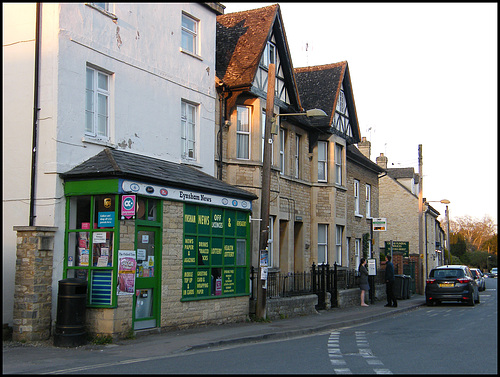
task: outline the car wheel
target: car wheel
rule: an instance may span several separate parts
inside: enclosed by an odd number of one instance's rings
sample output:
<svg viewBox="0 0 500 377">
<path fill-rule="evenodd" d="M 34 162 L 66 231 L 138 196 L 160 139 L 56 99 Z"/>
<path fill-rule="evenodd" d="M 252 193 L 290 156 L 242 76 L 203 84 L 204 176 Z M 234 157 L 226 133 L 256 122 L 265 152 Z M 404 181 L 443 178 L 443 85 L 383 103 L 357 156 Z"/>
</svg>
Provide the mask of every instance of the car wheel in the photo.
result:
<svg viewBox="0 0 500 377">
<path fill-rule="evenodd" d="M 469 307 L 470 306 L 474 306 L 475 305 L 474 294 L 472 293 L 468 302 Z"/>
<path fill-rule="evenodd" d="M 429 306 L 433 306 L 433 302 L 429 300 L 426 300 L 426 305 Z"/>
</svg>

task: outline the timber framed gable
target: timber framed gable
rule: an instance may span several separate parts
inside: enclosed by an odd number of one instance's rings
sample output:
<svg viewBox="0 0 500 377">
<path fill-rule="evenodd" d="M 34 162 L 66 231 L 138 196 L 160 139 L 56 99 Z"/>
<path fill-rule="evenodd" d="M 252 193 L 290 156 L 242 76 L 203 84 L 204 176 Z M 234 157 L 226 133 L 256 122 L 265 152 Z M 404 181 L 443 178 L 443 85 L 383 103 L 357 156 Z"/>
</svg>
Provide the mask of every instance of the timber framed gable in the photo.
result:
<svg viewBox="0 0 500 377">
<path fill-rule="evenodd" d="M 358 143 L 361 139 L 355 104 L 347 61 L 319 66 L 296 68 L 295 72 L 300 94 L 304 108 L 321 108 L 327 113 L 328 117 L 321 120 L 317 126 L 322 130 L 328 133 L 336 135 L 346 140 L 346 144 L 353 144 Z"/>
<path fill-rule="evenodd" d="M 267 98 L 268 65 L 274 62 L 276 71 L 275 94 L 275 105 L 287 112 L 298 112 L 302 111 L 288 45 L 286 40 L 280 8 L 278 3 L 267 7 L 217 16 L 217 54 L 216 69 L 218 78 L 232 94 L 228 99 L 226 115 L 230 113 L 237 101 L 238 96 L 246 92 L 263 99 Z"/>
</svg>

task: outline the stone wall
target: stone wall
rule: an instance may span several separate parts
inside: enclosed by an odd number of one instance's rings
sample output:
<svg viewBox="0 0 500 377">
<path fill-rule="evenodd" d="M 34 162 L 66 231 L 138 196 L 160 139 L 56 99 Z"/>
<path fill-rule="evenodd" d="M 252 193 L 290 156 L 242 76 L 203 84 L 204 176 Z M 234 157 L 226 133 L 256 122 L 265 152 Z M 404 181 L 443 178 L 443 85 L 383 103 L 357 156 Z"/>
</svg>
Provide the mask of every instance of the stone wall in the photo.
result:
<svg viewBox="0 0 500 377">
<path fill-rule="evenodd" d="M 359 306 L 361 302 L 360 299 L 360 288 L 350 288 L 352 289 L 338 290 L 338 308 L 344 308 L 354 306 Z M 375 284 L 375 301 L 381 301 L 386 300 L 386 284 Z M 369 294 L 370 293 L 366 293 L 365 302 L 370 303 Z"/>
<path fill-rule="evenodd" d="M 12 229 L 17 232 L 17 242 L 13 323 L 13 341 L 37 341 L 50 339 L 51 333 L 52 282 L 54 237 L 57 227 L 16 226 Z"/>
<path fill-rule="evenodd" d="M 373 234 L 373 241 L 372 248 L 373 252 L 372 257 L 379 260 L 379 232 L 371 232 L 371 219 L 366 217 L 367 210 L 366 206 L 366 185 L 370 185 L 370 196 L 371 200 L 370 207 L 370 213 L 372 218 L 377 218 L 379 215 L 379 193 L 378 174 L 362 166 L 352 159 L 348 159 L 347 166 L 347 176 L 346 180 L 347 190 L 347 221 L 345 237 L 350 239 L 350 243 L 347 248 L 350 252 L 349 259 L 347 266 L 358 269 L 358 263 L 355 257 L 355 240 L 359 238 L 361 245 L 360 258 L 363 257 L 363 235 L 368 234 L 370 238 Z M 354 180 L 359 180 L 359 215 L 355 216 L 354 184 Z M 366 257 L 369 257 L 368 250 Z"/>
<path fill-rule="evenodd" d="M 313 314 L 317 314 L 315 307 L 318 302 L 318 297 L 315 293 L 311 295 L 299 296 L 283 298 L 269 299 L 266 302 L 266 314 L 269 319 L 280 319 Z"/>
</svg>

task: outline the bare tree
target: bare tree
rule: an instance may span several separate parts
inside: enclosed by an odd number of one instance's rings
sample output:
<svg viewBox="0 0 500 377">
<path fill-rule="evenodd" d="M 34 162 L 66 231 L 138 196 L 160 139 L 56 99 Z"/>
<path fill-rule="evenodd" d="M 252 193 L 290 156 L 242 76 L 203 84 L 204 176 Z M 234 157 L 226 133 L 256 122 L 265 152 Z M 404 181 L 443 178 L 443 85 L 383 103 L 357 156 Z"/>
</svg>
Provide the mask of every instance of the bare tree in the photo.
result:
<svg viewBox="0 0 500 377">
<path fill-rule="evenodd" d="M 489 216 L 485 216 L 482 220 L 477 219 L 467 215 L 468 216 L 459 217 L 454 220 L 450 220 L 450 228 L 453 233 L 462 235 L 468 244 L 473 246 L 478 251 L 487 241 L 497 233 L 497 225 Z"/>
</svg>

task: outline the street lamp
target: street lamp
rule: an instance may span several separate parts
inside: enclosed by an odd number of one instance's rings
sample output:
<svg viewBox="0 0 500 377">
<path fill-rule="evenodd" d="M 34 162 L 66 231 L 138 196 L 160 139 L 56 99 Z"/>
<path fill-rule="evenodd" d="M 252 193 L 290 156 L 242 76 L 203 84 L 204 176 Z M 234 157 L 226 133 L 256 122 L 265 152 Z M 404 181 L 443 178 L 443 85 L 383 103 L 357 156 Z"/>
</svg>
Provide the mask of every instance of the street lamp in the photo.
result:
<svg viewBox="0 0 500 377">
<path fill-rule="evenodd" d="M 271 148 L 272 139 L 271 132 L 272 125 L 278 116 L 283 116 L 304 115 L 308 117 L 327 116 L 324 111 L 317 109 L 309 110 L 303 113 L 281 114 L 274 115 L 275 70 L 275 63 L 270 63 L 268 69 L 268 83 L 266 103 L 266 117 L 264 137 L 263 163 L 262 174 L 261 203 L 261 216 L 259 248 L 259 263 L 257 289 L 256 316 L 259 318 L 265 318 L 266 312 L 266 294 L 262 278 L 263 276 L 260 264 L 260 254 L 268 249 L 269 229 L 270 193 Z"/>
<path fill-rule="evenodd" d="M 307 111 L 300 113 L 287 113 L 275 114 L 271 119 L 271 134 L 277 134 L 277 130 L 276 128 L 277 122 L 277 118 L 281 116 L 305 116 L 309 118 L 318 117 L 326 117 L 328 116 L 323 110 L 314 108 L 316 109 L 305 110 Z"/>
<path fill-rule="evenodd" d="M 439 201 L 426 201 L 426 203 L 435 202 L 439 202 L 446 205 L 445 214 L 445 216 L 447 224 L 447 237 L 446 246 L 448 250 L 448 264 L 451 264 L 451 256 L 450 237 L 450 230 L 449 213 L 448 204 L 450 204 L 450 201 L 446 199 L 443 199 Z"/>
</svg>

